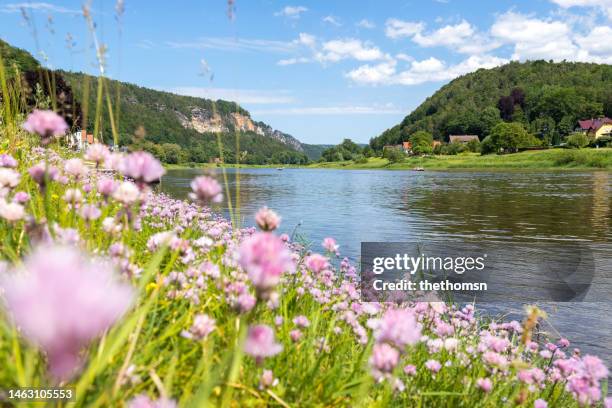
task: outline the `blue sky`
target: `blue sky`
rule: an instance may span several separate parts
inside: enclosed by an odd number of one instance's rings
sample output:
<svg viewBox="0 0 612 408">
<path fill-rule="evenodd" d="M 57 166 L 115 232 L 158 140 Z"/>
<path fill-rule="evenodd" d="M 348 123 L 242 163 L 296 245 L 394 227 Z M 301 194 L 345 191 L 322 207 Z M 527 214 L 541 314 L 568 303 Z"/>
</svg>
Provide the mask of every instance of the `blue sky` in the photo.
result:
<svg viewBox="0 0 612 408">
<path fill-rule="evenodd" d="M 365 142 L 399 121 L 442 85 L 455 77 L 482 67 L 492 67 L 513 60 L 539 59 L 570 60 L 612 63 L 612 0 L 580 0 L 480 1 L 463 0 L 357 1 L 284 1 L 234 0 L 230 20 L 226 1 L 132 1 L 118 2 L 125 10 L 118 16 L 115 1 L 92 1 L 91 8 L 97 39 L 107 47 L 106 72 L 111 77 L 143 86 L 185 94 L 238 101 L 251 112 L 254 119 L 261 120 L 308 143 L 337 143 L 347 137 L 359 142 Z M 95 49 L 78 1 L 10 1 L 0 1 L 0 35 L 4 40 L 30 51 L 51 67 L 97 73 Z"/>
</svg>

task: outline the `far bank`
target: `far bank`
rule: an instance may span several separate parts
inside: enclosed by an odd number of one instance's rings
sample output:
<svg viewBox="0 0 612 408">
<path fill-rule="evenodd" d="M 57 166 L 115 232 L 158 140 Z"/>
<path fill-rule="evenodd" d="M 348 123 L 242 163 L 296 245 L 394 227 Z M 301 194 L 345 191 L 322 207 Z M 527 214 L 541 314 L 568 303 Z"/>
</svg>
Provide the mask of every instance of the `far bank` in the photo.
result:
<svg viewBox="0 0 612 408">
<path fill-rule="evenodd" d="M 479 170 L 494 169 L 520 169 L 543 170 L 565 169 L 570 170 L 589 170 L 597 169 L 612 170 L 612 148 L 601 148 L 599 149 L 556 149 L 533 151 L 502 155 L 481 155 L 477 153 L 464 153 L 456 155 L 436 155 L 416 157 L 409 157 L 400 162 L 392 163 L 386 159 L 375 157 L 369 158 L 364 162 L 347 161 L 339 162 L 319 162 L 307 165 L 270 164 L 266 165 L 234 164 L 228 163 L 221 165 L 208 163 L 200 164 L 167 164 L 165 168 L 172 169 L 199 168 L 214 168 L 223 166 L 230 168 L 306 168 L 355 169 L 408 170 L 419 168 L 431 170 L 475 169 Z"/>
</svg>

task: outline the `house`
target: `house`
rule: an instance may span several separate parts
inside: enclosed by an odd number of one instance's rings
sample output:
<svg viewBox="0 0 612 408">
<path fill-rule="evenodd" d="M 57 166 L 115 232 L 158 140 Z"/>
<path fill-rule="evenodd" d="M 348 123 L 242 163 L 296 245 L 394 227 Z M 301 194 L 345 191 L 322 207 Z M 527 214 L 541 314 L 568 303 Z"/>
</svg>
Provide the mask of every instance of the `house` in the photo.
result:
<svg viewBox="0 0 612 408">
<path fill-rule="evenodd" d="M 476 135 L 450 135 L 449 138 L 449 143 L 459 143 L 466 144 L 473 140 L 478 141 L 479 141 L 479 137 Z"/>
<path fill-rule="evenodd" d="M 581 131 L 589 137 L 593 139 L 597 139 L 603 136 L 612 136 L 612 119 L 605 117 L 603 118 L 580 120 L 578 122 L 580 132 Z"/>
<path fill-rule="evenodd" d="M 404 152 L 404 153 L 408 154 L 412 153 L 412 144 L 410 141 L 406 141 L 402 143 L 402 148 Z"/>
<path fill-rule="evenodd" d="M 65 142 L 68 147 L 74 150 L 78 151 L 82 151 L 86 150 L 89 145 L 93 144 L 98 143 L 98 139 L 94 135 L 89 133 L 85 130 L 79 130 L 75 132 L 70 134 L 65 135 Z"/>
</svg>

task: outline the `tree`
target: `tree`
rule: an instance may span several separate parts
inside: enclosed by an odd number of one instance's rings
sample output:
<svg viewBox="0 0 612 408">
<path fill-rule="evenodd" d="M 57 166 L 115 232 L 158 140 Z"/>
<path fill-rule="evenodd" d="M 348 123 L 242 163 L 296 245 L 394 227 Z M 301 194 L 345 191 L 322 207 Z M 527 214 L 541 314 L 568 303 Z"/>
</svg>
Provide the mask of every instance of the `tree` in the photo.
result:
<svg viewBox="0 0 612 408">
<path fill-rule="evenodd" d="M 511 96 L 503 96 L 499 98 L 497 105 L 502 119 L 507 121 L 511 119 L 514 112 L 514 104 L 513 100 Z"/>
<path fill-rule="evenodd" d="M 391 148 L 387 148 L 383 149 L 383 158 L 385 158 L 391 163 L 396 163 L 400 162 L 404 160 L 405 156 L 404 152 L 401 149 L 393 147 L 389 147 Z"/>
<path fill-rule="evenodd" d="M 467 150 L 471 152 L 480 152 L 481 146 L 481 144 L 479 140 L 477 140 L 473 139 L 475 140 L 470 140 L 466 145 Z"/>
<path fill-rule="evenodd" d="M 481 126 L 482 131 L 480 132 L 481 137 L 485 137 L 490 134 L 491 130 L 497 123 L 501 122 L 500 113 L 499 109 L 493 106 L 487 106 L 482 112 L 480 116 Z"/>
<path fill-rule="evenodd" d="M 567 137 L 567 142 L 568 146 L 576 148 L 580 148 L 585 147 L 590 143 L 590 138 L 589 140 L 588 136 L 581 132 L 576 132 Z"/>
<path fill-rule="evenodd" d="M 534 137 L 527 132 L 522 124 L 513 122 L 509 123 L 503 122 L 494 127 L 490 135 L 486 137 L 482 144 L 481 149 L 482 154 L 508 152 L 516 152 L 520 148 L 539 144 L 538 139 Z"/>
<path fill-rule="evenodd" d="M 432 151 L 433 136 L 429 133 L 424 131 L 418 131 L 410 136 L 410 141 L 412 145 L 412 151 L 416 154 L 420 154 L 431 153 Z"/>
<path fill-rule="evenodd" d="M 166 163 L 173 164 L 179 164 L 182 160 L 182 149 L 178 144 L 164 143 L 162 146 L 165 155 Z"/>
</svg>

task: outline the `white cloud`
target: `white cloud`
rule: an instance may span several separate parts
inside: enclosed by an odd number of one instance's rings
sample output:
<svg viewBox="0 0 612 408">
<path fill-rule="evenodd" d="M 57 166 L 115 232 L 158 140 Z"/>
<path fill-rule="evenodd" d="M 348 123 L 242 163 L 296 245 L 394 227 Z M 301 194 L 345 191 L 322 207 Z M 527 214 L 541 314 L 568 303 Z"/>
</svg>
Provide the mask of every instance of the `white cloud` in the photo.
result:
<svg viewBox="0 0 612 408">
<path fill-rule="evenodd" d="M 608 17 L 608 18 L 612 19 L 612 0 L 550 0 L 554 3 L 558 5 L 563 8 L 580 7 L 589 7 L 598 8 L 602 10 Z"/>
<path fill-rule="evenodd" d="M 381 59 L 385 56 L 380 49 L 370 44 L 364 43 L 361 40 L 349 38 L 349 39 L 326 41 L 328 42 L 323 43 L 321 51 L 316 53 L 316 59 L 322 62 L 336 62 L 341 60 L 350 58 L 362 61 L 369 61 Z"/>
<path fill-rule="evenodd" d="M 82 10 L 75 9 L 71 9 L 64 7 L 44 2 L 24 2 L 20 3 L 10 3 L 0 6 L 0 12 L 5 13 L 12 13 L 21 12 L 22 9 L 48 13 L 50 12 L 59 13 L 76 14 L 80 14 Z"/>
<path fill-rule="evenodd" d="M 341 115 L 370 115 L 393 114 L 405 114 L 406 110 L 395 107 L 391 104 L 386 105 L 364 106 L 355 105 L 341 106 L 299 107 L 257 110 L 253 110 L 251 113 L 255 115 L 265 114 L 284 115 Z"/>
<path fill-rule="evenodd" d="M 315 46 L 316 42 L 316 37 L 310 34 L 306 33 L 299 33 L 298 39 L 295 41 L 299 44 L 304 45 L 311 48 Z"/>
<path fill-rule="evenodd" d="M 410 62 L 414 60 L 414 58 L 404 53 L 399 53 L 395 55 L 395 59 L 403 61 L 407 61 Z"/>
<path fill-rule="evenodd" d="M 324 22 L 338 27 L 342 26 L 342 24 L 338 19 L 338 18 L 331 15 L 328 15 L 321 20 Z"/>
<path fill-rule="evenodd" d="M 421 22 L 412 22 L 395 19 L 389 19 L 386 24 L 386 36 L 393 39 L 404 38 L 411 38 L 413 42 L 422 47 L 436 47 L 441 46 L 446 47 L 456 52 L 473 55 L 487 52 L 499 47 L 501 43 L 492 40 L 485 35 L 479 32 L 468 22 L 464 20 L 456 24 L 450 24 L 442 27 L 429 33 L 425 33 L 425 24 Z"/>
<path fill-rule="evenodd" d="M 285 66 L 299 64 L 312 62 L 312 60 L 308 58 L 304 57 L 294 57 L 296 58 L 292 58 L 282 59 L 277 62 L 277 65 L 281 66 Z"/>
<path fill-rule="evenodd" d="M 296 46 L 295 42 L 288 42 L 272 40 L 258 39 L 232 38 L 230 37 L 207 37 L 187 42 L 173 41 L 167 41 L 166 44 L 172 48 L 210 49 L 214 49 L 230 51 L 249 51 L 272 52 L 291 52 L 295 50 Z"/>
<path fill-rule="evenodd" d="M 220 99 L 236 102 L 240 104 L 282 104 L 295 102 L 294 97 L 290 95 L 288 91 L 282 90 L 265 90 L 243 89 L 219 88 L 208 88 L 186 86 L 180 87 L 165 88 L 160 90 L 183 95 L 211 99 L 215 100 Z"/>
<path fill-rule="evenodd" d="M 491 34 L 497 39 L 505 43 L 514 45 L 514 52 L 511 58 L 516 60 L 535 59 L 551 59 L 555 60 L 570 59 L 576 54 L 576 47 L 573 43 L 571 37 L 572 31 L 569 25 L 561 21 L 544 20 L 517 13 L 511 11 L 499 16 L 491 28 Z"/>
<path fill-rule="evenodd" d="M 361 27 L 359 28 L 371 29 L 375 28 L 376 26 L 374 23 L 366 19 L 363 19 L 356 23 L 356 26 Z"/>
<path fill-rule="evenodd" d="M 368 65 L 370 64 L 363 65 L 347 73 L 346 77 L 357 83 L 362 84 L 378 85 L 379 84 L 392 84 L 394 76 L 396 75 L 396 61 L 388 61 L 373 65 Z"/>
<path fill-rule="evenodd" d="M 417 44 L 424 47 L 443 46 L 451 46 L 463 44 L 468 39 L 474 35 L 475 31 L 471 24 L 464 20 L 462 20 L 459 24 L 453 25 L 447 25 L 429 34 L 422 34 L 421 31 L 416 32 L 412 39 Z"/>
<path fill-rule="evenodd" d="M 273 14 L 276 16 L 280 16 L 294 19 L 298 19 L 302 13 L 308 11 L 308 8 L 307 8 L 303 6 L 286 6 L 281 10 Z"/>
<path fill-rule="evenodd" d="M 387 20 L 386 23 L 385 32 L 386 36 L 393 39 L 397 39 L 405 37 L 411 37 L 420 32 L 424 29 L 424 24 L 421 22 L 414 22 L 404 21 L 397 19 L 393 18 Z"/>
<path fill-rule="evenodd" d="M 600 26 L 594 28 L 590 33 L 584 36 L 580 36 L 576 37 L 577 44 L 584 50 L 594 55 L 602 55 L 607 56 L 612 55 L 612 28 L 605 26 Z"/>
<path fill-rule="evenodd" d="M 346 77 L 359 84 L 380 85 L 391 85 L 395 84 L 408 85 L 415 85 L 427 82 L 435 82 L 446 81 L 476 70 L 480 68 L 491 68 L 509 62 L 505 59 L 487 55 L 485 56 L 472 56 L 461 62 L 455 65 L 447 66 L 444 62 L 433 57 L 419 61 L 416 60 L 412 61 L 409 68 L 403 71 L 397 71 L 395 61 L 385 62 L 375 65 L 364 65 L 353 70 L 346 74 Z"/>
</svg>

